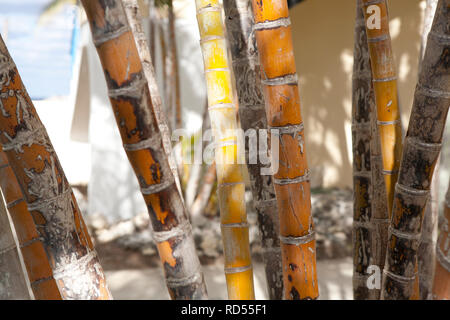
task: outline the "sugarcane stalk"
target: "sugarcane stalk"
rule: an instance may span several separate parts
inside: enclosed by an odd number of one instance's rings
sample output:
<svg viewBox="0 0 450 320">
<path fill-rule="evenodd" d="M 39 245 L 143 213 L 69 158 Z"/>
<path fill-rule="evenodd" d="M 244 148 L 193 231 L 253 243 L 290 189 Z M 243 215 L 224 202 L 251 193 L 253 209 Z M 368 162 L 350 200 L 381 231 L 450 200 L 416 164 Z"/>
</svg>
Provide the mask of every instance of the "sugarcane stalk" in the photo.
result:
<svg viewBox="0 0 450 320">
<path fill-rule="evenodd" d="M 27 285 L 26 278 L 22 269 L 17 244 L 14 238 L 6 207 L 2 197 L 2 192 L 0 192 L 0 300 L 29 300 L 30 296 Z"/>
<path fill-rule="evenodd" d="M 415 93 L 408 130 L 405 140 L 405 145 L 401 161 L 399 178 L 395 190 L 392 216 L 389 228 L 387 254 L 382 285 L 382 299 L 417 299 L 415 288 L 417 276 L 417 253 L 420 242 L 425 207 L 429 196 L 435 165 L 441 149 L 443 132 L 450 103 L 450 66 L 448 62 L 450 55 L 450 0 L 440 0 L 437 9 L 432 28 L 428 36 L 427 46 Z"/>
<path fill-rule="evenodd" d="M 194 221 L 202 214 L 207 206 L 209 200 L 216 180 L 216 166 L 214 161 L 208 168 L 204 176 L 202 181 L 202 185 L 195 200 L 192 205 L 191 210 L 191 220 Z"/>
<path fill-rule="evenodd" d="M 432 300 L 450 300 L 450 223 L 449 225 L 450 217 L 450 180 L 444 203 L 444 217 L 442 225 L 441 225 L 439 238 L 436 245 L 435 268 L 432 290 Z"/>
<path fill-rule="evenodd" d="M 124 8 L 119 0 L 82 0 L 90 24 L 93 39 L 103 67 L 111 103 L 122 139 L 125 150 L 137 177 L 149 213 L 153 235 L 163 267 L 167 286 L 172 299 L 206 299 L 206 289 L 192 235 L 191 227 L 187 218 L 186 211 L 167 157 L 162 136 L 155 113 L 148 82 Z"/>
<path fill-rule="evenodd" d="M 58 289 L 63 299 L 107 299 L 111 298 L 100 263 L 72 191 L 45 129 L 39 118 L 22 82 L 18 71 L 2 39 L 0 37 L 0 133 L 0 141 L 22 192 L 25 205 L 32 216 L 37 232 L 32 237 L 31 243 L 22 247 L 23 259 L 48 259 Z M 51 284 L 45 280 L 52 275 L 47 268 L 43 269 L 36 268 L 30 278 L 35 287 L 42 283 Z"/>
<path fill-rule="evenodd" d="M 431 293 L 433 282 L 433 274 L 435 267 L 435 251 L 438 229 L 438 211 L 439 206 L 438 202 L 439 190 L 439 160 L 437 160 L 432 182 L 429 199 L 426 206 L 425 211 L 422 231 L 418 254 L 419 285 L 420 299 L 424 300 L 428 299 Z M 424 55 L 427 42 L 428 34 L 431 28 L 438 1 L 439 0 L 427 0 L 424 17 L 424 25 L 421 37 L 421 45 L 419 57 L 419 73 L 420 73 L 422 62 Z"/>
<path fill-rule="evenodd" d="M 258 134 L 260 130 L 267 130 L 267 123 L 264 96 L 261 83 L 260 67 L 255 35 L 253 31 L 253 16 L 250 0 L 226 0 L 223 2 L 225 13 L 225 21 L 227 29 L 227 36 L 232 58 L 232 64 L 236 81 L 237 95 L 239 102 L 239 118 L 243 131 L 254 130 Z M 271 165 L 263 165 L 261 161 L 254 163 L 249 162 L 249 144 L 245 144 L 246 161 L 249 174 L 252 194 L 258 218 L 258 224 L 261 238 L 266 277 L 268 288 L 268 295 L 271 300 L 281 300 L 283 296 L 283 281 L 281 261 L 281 252 L 279 236 L 279 221 L 275 193 L 271 175 L 261 175 L 262 169 Z M 258 139 L 264 139 L 260 135 Z"/>
<path fill-rule="evenodd" d="M 272 163 L 279 161 L 279 171 L 274 173 L 273 180 L 277 201 L 280 224 L 280 237 L 281 243 L 284 289 L 284 298 L 289 299 L 315 299 L 319 296 L 317 277 L 315 235 L 311 211 L 310 176 L 306 159 L 304 128 L 301 112 L 297 78 L 292 39 L 292 33 L 287 2 L 283 0 L 252 0 L 256 39 L 259 52 L 268 126 L 272 131 L 271 139 L 279 139 L 279 148 L 276 153 L 272 149 Z M 278 130 L 278 134 L 274 134 L 274 129 Z M 279 159 L 273 155 L 279 153 Z"/>
<path fill-rule="evenodd" d="M 171 69 L 170 73 L 171 81 L 170 79 L 171 86 L 169 87 L 173 90 L 170 90 L 172 101 L 171 105 L 174 110 L 174 125 L 173 127 L 177 129 L 182 127 L 182 112 L 181 108 L 180 85 L 178 60 L 176 40 L 175 31 L 175 17 L 172 0 L 168 0 L 168 22 L 169 44 L 171 64 Z"/>
<path fill-rule="evenodd" d="M 209 114 L 215 143 L 215 158 L 217 175 L 219 204 L 220 208 L 222 237 L 224 250 L 225 272 L 229 299 L 254 299 L 253 269 L 251 261 L 249 241 L 249 232 L 245 204 L 245 186 L 242 168 L 238 163 L 237 142 L 237 131 L 236 108 L 233 99 L 233 93 L 227 53 L 227 49 L 222 18 L 222 9 L 218 0 L 196 0 L 197 17 L 201 40 L 207 90 Z"/>
<path fill-rule="evenodd" d="M 373 84 L 377 109 L 377 122 L 380 138 L 383 163 L 383 173 L 385 180 L 388 203 L 389 215 L 392 211 L 392 204 L 395 184 L 398 178 L 398 173 L 402 148 L 402 131 L 398 99 L 397 80 L 395 63 L 390 39 L 388 11 L 386 0 L 362 0 L 369 51 L 370 55 Z"/>
</svg>

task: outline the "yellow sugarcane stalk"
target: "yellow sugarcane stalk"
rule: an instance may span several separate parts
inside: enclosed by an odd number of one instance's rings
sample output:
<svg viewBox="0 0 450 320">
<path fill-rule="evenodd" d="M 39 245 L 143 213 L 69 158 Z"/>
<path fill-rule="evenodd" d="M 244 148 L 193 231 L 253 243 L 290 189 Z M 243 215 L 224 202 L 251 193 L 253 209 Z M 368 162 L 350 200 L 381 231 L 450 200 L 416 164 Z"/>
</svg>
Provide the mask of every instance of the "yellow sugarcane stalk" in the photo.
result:
<svg viewBox="0 0 450 320">
<path fill-rule="evenodd" d="M 201 40 L 207 89 L 209 115 L 216 145 L 215 154 L 218 185 L 218 191 L 225 261 L 225 273 L 229 299 L 254 299 L 253 272 L 251 261 L 249 243 L 249 232 L 244 199 L 245 187 L 241 165 L 236 162 L 238 158 L 236 129 L 237 129 L 236 111 L 233 99 L 233 92 L 222 18 L 222 7 L 217 0 L 196 0 L 197 17 Z"/>
<path fill-rule="evenodd" d="M 386 0 L 362 0 L 365 20 L 368 44 L 371 62 L 373 85 L 377 110 L 377 123 L 379 130 L 383 164 L 383 174 L 385 179 L 386 191 L 388 199 L 388 207 L 389 215 L 391 215 L 395 185 L 398 177 L 402 147 L 402 131 L 399 107 L 398 106 L 398 96 L 396 71 L 389 30 L 389 24 L 388 11 Z"/>
</svg>

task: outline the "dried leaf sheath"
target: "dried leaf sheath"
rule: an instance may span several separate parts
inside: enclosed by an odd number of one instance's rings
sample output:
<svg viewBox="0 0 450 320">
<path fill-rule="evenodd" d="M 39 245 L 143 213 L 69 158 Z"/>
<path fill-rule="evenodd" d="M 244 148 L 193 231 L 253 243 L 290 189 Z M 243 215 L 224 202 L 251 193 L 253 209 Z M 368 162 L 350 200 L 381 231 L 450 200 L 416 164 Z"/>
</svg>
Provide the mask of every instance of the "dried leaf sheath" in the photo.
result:
<svg viewBox="0 0 450 320">
<path fill-rule="evenodd" d="M 255 36 L 253 30 L 253 16 L 250 0 L 225 0 L 224 4 L 228 43 L 230 47 L 239 103 L 239 111 L 241 127 L 244 131 L 255 130 L 260 144 L 264 136 L 258 134 L 260 129 L 267 129 L 267 122 L 265 110 L 264 96 L 262 90 L 259 60 Z M 261 158 L 253 165 L 249 160 L 249 144 L 254 143 L 250 141 L 245 145 L 247 167 L 249 171 L 253 198 L 257 212 L 263 250 L 263 257 L 265 265 L 266 279 L 268 284 L 269 298 L 273 300 L 281 300 L 283 296 L 281 257 L 281 251 L 279 237 L 279 221 L 275 194 L 271 175 L 262 175 L 263 168 L 269 166 L 261 164 Z"/>
<path fill-rule="evenodd" d="M 15 299 L 29 300 L 30 298 L 24 273 L 22 271 L 18 250 L 12 231 L 6 208 L 2 196 L 2 192 L 0 192 L 0 300 L 17 300 Z"/>
<path fill-rule="evenodd" d="M 31 214 L 39 237 L 33 236 L 32 245 L 22 247 L 24 258 L 37 256 L 42 257 L 47 256 L 49 262 L 61 296 L 65 299 L 111 299 L 110 295 L 101 266 L 69 184 L 66 178 L 47 134 L 22 83 L 17 69 L 7 50 L 1 38 L 0 43 L 0 141 L 19 184 L 27 207 Z M 45 279 L 52 275 L 47 273 L 34 274 L 36 280 Z M 36 272 L 44 271 L 36 268 Z"/>
<path fill-rule="evenodd" d="M 164 269 L 168 289 L 172 299 L 206 299 L 206 290 L 198 258 L 195 249 L 191 231 L 182 199 L 178 191 L 174 176 L 170 168 L 152 101 L 149 87 L 131 29 L 121 2 L 117 0 L 84 0 L 83 3 L 89 20 L 93 37 L 104 71 L 110 99 L 125 149 L 139 182 L 149 212 L 154 237 Z"/>
<path fill-rule="evenodd" d="M 252 0 L 255 27 L 254 26 L 261 65 L 262 82 L 264 87 L 267 120 L 269 128 L 279 130 L 279 135 L 272 134 L 272 139 L 279 139 L 279 169 L 273 180 L 279 211 L 284 287 L 284 295 L 286 299 L 316 299 L 318 295 L 318 288 L 316 266 L 316 250 L 311 208 L 309 172 L 307 166 L 304 138 L 304 129 L 300 109 L 300 103 L 292 40 L 292 34 L 287 3 L 283 0 Z M 277 153 L 272 151 L 272 156 Z M 278 161 L 275 157 L 272 161 Z"/>
<path fill-rule="evenodd" d="M 389 21 L 386 0 L 362 0 L 366 26 L 367 38 L 370 56 L 373 84 L 377 109 L 377 121 L 382 151 L 383 165 L 383 172 L 385 179 L 389 213 L 391 212 L 394 187 L 398 177 L 398 173 L 402 148 L 402 130 L 398 102 L 397 81 L 394 58 L 393 56 L 389 31 Z M 379 16 L 380 22 L 380 26 L 373 25 L 374 21 L 376 22 Z"/>
<path fill-rule="evenodd" d="M 437 300 L 450 300 L 450 223 L 449 225 L 450 217 L 450 182 L 446 195 L 444 205 L 444 220 L 440 230 L 440 235 L 436 247 L 436 258 L 434 278 L 432 293 L 432 299 Z"/>
<path fill-rule="evenodd" d="M 58 300 L 62 299 L 56 281 L 53 277 L 53 272 L 46 254 L 37 255 L 33 254 L 37 250 L 33 248 L 35 244 L 40 238 L 31 213 L 29 211 L 23 196 L 22 192 L 5 153 L 0 150 L 0 186 L 10 215 L 15 228 L 30 283 L 35 299 L 40 300 Z"/>
<path fill-rule="evenodd" d="M 236 110 L 233 98 L 232 86 L 222 19 L 222 8 L 217 0 L 196 0 L 197 17 L 201 40 L 207 90 L 210 120 L 216 146 L 215 153 L 218 191 L 225 261 L 225 272 L 229 299 L 254 299 L 253 270 L 251 262 L 249 242 L 249 230 L 245 208 L 245 200 L 244 195 L 245 187 L 241 165 L 238 164 L 237 143 L 236 128 L 237 130 Z"/>
<path fill-rule="evenodd" d="M 450 0 L 440 0 L 438 6 L 433 25 L 428 37 L 428 41 L 422 66 L 415 92 L 414 100 L 400 168 L 400 172 L 395 191 L 392 215 L 389 230 L 386 264 L 383 278 L 382 293 L 382 299 L 410 299 L 415 298 L 415 286 L 417 275 L 417 253 L 420 241 L 424 211 L 428 198 L 435 165 L 441 149 L 443 133 L 450 102 Z"/>
</svg>

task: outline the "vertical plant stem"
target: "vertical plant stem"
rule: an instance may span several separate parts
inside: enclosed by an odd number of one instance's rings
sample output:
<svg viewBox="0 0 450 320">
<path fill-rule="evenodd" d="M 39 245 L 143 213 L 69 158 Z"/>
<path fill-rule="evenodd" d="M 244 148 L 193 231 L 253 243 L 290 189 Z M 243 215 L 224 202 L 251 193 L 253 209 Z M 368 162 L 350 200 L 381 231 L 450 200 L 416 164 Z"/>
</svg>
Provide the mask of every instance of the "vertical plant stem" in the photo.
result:
<svg viewBox="0 0 450 320">
<path fill-rule="evenodd" d="M 174 110 L 174 128 L 182 128 L 182 112 L 181 108 L 180 85 L 177 49 L 176 40 L 175 29 L 175 17 L 172 0 L 168 0 L 168 21 L 169 41 L 171 64 L 171 82 L 170 80 L 171 86 L 172 103 Z"/>
<path fill-rule="evenodd" d="M 206 299 L 206 290 L 203 277 L 193 241 L 191 227 L 187 218 L 186 211 L 167 157 L 162 136 L 155 113 L 149 86 L 136 44 L 122 4 L 119 0 L 82 0 L 83 5 L 86 11 L 94 41 L 103 67 L 111 103 L 127 155 L 138 179 L 144 199 L 148 208 L 154 238 L 164 269 L 167 286 L 172 299 Z"/>
<path fill-rule="evenodd" d="M 0 37 L 0 71 L 1 75 L 0 90 L 0 141 L 22 192 L 27 207 L 33 218 L 38 234 L 33 236 L 33 243 L 22 248 L 24 260 L 34 257 L 47 257 L 60 293 L 63 299 L 110 299 L 111 296 L 107 287 L 103 271 L 72 191 L 45 129 L 39 118 L 22 82 L 17 69 L 2 39 Z M 30 275 L 35 280 L 44 280 L 51 276 L 47 270 L 36 269 L 36 274 Z"/>
<path fill-rule="evenodd" d="M 399 178 L 395 190 L 392 217 L 389 228 L 386 264 L 383 277 L 382 298 L 387 299 L 417 299 L 415 286 L 417 277 L 417 253 L 420 242 L 424 211 L 428 198 L 435 166 L 441 149 L 443 132 L 450 103 L 450 66 L 448 62 L 450 55 L 450 0 L 440 0 L 438 6 L 432 28 L 428 36 L 427 46 L 416 90 L 407 134 L 405 140 L 405 145 L 401 161 Z"/>
<path fill-rule="evenodd" d="M 260 67 L 255 35 L 253 31 L 253 16 L 250 0 L 225 0 L 224 4 L 228 41 L 230 48 L 239 104 L 239 116 L 242 129 L 246 132 L 255 133 L 255 137 L 261 142 L 263 135 L 258 136 L 259 130 L 267 130 L 267 124 L 264 97 L 261 82 Z M 251 150 L 256 142 L 249 138 L 249 143 L 245 144 L 246 160 L 248 170 L 250 177 L 251 188 L 257 213 L 261 237 L 266 276 L 268 287 L 269 298 L 273 300 L 281 300 L 283 296 L 283 282 L 281 260 L 281 252 L 279 236 L 279 221 L 275 193 L 271 175 L 262 175 L 262 168 L 270 165 L 263 165 L 257 158 L 255 163 L 249 161 L 253 155 L 249 155 L 249 144 L 253 144 Z M 269 142 L 266 137 L 265 143 Z"/>
<path fill-rule="evenodd" d="M 382 151 L 383 165 L 383 173 L 385 180 L 389 213 L 392 213 L 392 204 L 395 184 L 397 180 L 401 154 L 402 150 L 402 132 L 400 114 L 398 104 L 397 79 L 394 58 L 392 50 L 389 28 L 388 8 L 385 0 L 362 0 L 366 26 L 366 31 L 371 63 L 372 77 L 373 84 L 377 109 L 377 121 Z M 379 19 L 379 27 L 376 23 Z M 375 25 L 372 24 L 375 20 Z"/>
<path fill-rule="evenodd" d="M 208 98 L 209 113 L 215 142 L 215 155 L 218 185 L 218 194 L 221 218 L 221 224 L 225 261 L 225 272 L 229 299 L 254 299 L 253 270 L 250 253 L 249 238 L 249 232 L 245 204 L 245 185 L 241 166 L 238 162 L 237 143 L 237 131 L 236 109 L 234 104 L 230 70 L 227 55 L 227 49 L 222 18 L 222 8 L 217 0 L 196 0 L 197 17 L 201 40 Z"/>
<path fill-rule="evenodd" d="M 254 26 L 261 65 L 262 82 L 264 90 L 268 128 L 278 130 L 278 134 L 272 133 L 271 139 L 279 139 L 279 150 L 272 150 L 272 163 L 279 162 L 279 170 L 272 176 L 277 200 L 280 225 L 280 233 L 284 287 L 284 298 L 289 299 L 315 299 L 319 296 L 317 277 L 315 236 L 311 212 L 310 175 L 307 167 L 303 121 L 301 115 L 300 102 L 292 39 L 292 34 L 287 3 L 285 0 L 252 0 L 255 25 Z"/>
</svg>

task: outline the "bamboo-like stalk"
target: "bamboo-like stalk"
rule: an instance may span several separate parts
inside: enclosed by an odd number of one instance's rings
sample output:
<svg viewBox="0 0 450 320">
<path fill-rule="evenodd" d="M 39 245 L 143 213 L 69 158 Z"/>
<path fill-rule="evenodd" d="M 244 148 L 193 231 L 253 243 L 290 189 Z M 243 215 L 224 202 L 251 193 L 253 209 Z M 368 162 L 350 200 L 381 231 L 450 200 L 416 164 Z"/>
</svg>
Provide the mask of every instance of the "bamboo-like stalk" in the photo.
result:
<svg viewBox="0 0 450 320">
<path fill-rule="evenodd" d="M 395 190 L 392 216 L 389 229 L 386 265 L 383 276 L 382 293 L 382 299 L 416 299 L 415 287 L 417 276 L 417 253 L 420 241 L 424 211 L 428 198 L 434 170 L 441 148 L 443 132 L 450 103 L 450 66 L 448 62 L 449 56 L 450 34 L 450 0 L 440 0 L 438 6 L 432 28 L 428 36 L 428 42 L 416 90 L 400 168 L 399 178 Z"/>
<path fill-rule="evenodd" d="M 170 82 L 171 84 L 170 88 L 171 98 L 172 103 L 171 104 L 174 110 L 174 124 L 173 128 L 177 129 L 182 127 L 182 115 L 180 95 L 180 88 L 178 60 L 176 40 L 175 31 L 175 18 L 172 0 L 168 0 L 168 23 L 169 43 L 170 57 L 171 61 Z"/>
<path fill-rule="evenodd" d="M 191 220 L 193 221 L 201 215 L 204 211 L 207 206 L 209 200 L 214 186 L 214 182 L 216 181 L 216 166 L 214 161 L 208 168 L 204 176 L 201 187 L 195 200 L 192 205 L 191 210 Z"/>
<path fill-rule="evenodd" d="M 227 29 L 227 37 L 230 48 L 239 104 L 239 118 L 243 131 L 254 130 L 258 134 L 259 130 L 267 130 L 264 95 L 262 90 L 259 59 L 253 27 L 254 23 L 250 0 L 227 0 L 223 2 L 225 13 L 225 21 Z M 249 144 L 245 144 L 246 161 L 249 174 L 253 199 L 258 217 L 259 229 L 261 236 L 264 263 L 269 296 L 270 300 L 281 300 L 283 296 L 283 281 L 281 261 L 281 252 L 279 236 L 279 221 L 275 193 L 271 175 L 261 175 L 263 168 L 271 165 L 264 165 L 260 162 L 250 164 L 249 157 Z M 258 137 L 263 140 L 263 135 Z"/>
<path fill-rule="evenodd" d="M 149 0 L 149 34 L 150 38 L 149 43 L 149 49 L 150 53 L 151 61 L 156 61 L 155 58 L 156 37 L 156 24 L 157 16 L 156 11 L 155 0 Z"/>
<path fill-rule="evenodd" d="M 371 142 L 372 136 L 371 117 L 375 110 L 375 100 L 372 82 L 372 78 L 363 11 L 361 5 L 361 0 L 357 0 L 354 41 L 354 58 L 352 82 L 352 137 L 353 159 L 353 190 L 354 196 L 353 235 L 352 239 L 354 267 L 353 274 L 353 295 L 355 300 L 379 300 L 379 290 L 375 289 L 370 290 L 367 285 L 367 279 L 371 275 L 367 273 L 367 268 L 374 263 L 373 237 L 375 232 L 372 222 L 372 211 L 373 191 L 371 165 L 372 146 Z"/>
<path fill-rule="evenodd" d="M 1 97 L 0 104 L 0 141 L 22 192 L 24 201 L 33 218 L 38 233 L 31 236 L 29 245 L 22 246 L 24 260 L 47 257 L 60 293 L 64 299 L 110 299 L 111 296 L 107 287 L 103 271 L 70 186 L 67 180 L 45 129 L 38 116 L 22 82 L 17 69 L 2 39 L 0 37 L 0 93 Z M 45 280 L 52 275 L 42 269 L 36 268 L 30 276 L 30 280 Z M 51 284 L 43 281 L 34 285 Z"/>
<path fill-rule="evenodd" d="M 366 26 L 366 31 L 371 63 L 372 77 L 373 84 L 377 109 L 377 121 L 381 145 L 383 164 L 383 173 L 385 181 L 388 203 L 389 215 L 392 211 L 392 204 L 395 184 L 398 178 L 398 173 L 402 148 L 402 131 L 400 115 L 398 104 L 397 79 L 394 58 L 392 50 L 389 28 L 388 8 L 385 0 L 362 0 Z M 380 20 L 380 26 L 375 25 L 373 28 L 372 23 L 378 19 Z"/>
<path fill-rule="evenodd" d="M 215 153 L 221 223 L 225 261 L 225 272 L 229 299 L 254 299 L 253 269 L 251 261 L 249 241 L 249 228 L 245 208 L 245 185 L 241 166 L 238 162 L 237 143 L 237 131 L 236 109 L 234 104 L 230 70 L 228 61 L 226 41 L 224 35 L 224 28 L 222 20 L 222 9 L 218 0 L 196 0 L 197 17 L 201 40 L 207 89 L 209 113 L 216 147 Z"/>
<path fill-rule="evenodd" d="M 2 192 L 0 192 L 0 300 L 29 300 L 30 296 L 27 285 L 25 276 L 21 264 L 18 250 L 16 242 L 14 238 L 6 207 L 2 197 Z"/>
<path fill-rule="evenodd" d="M 450 300 L 450 223 L 449 225 L 450 217 L 450 181 L 444 204 L 444 217 L 436 247 L 436 253 L 435 270 L 432 291 L 432 299 L 437 300 Z"/>
<path fill-rule="evenodd" d="M 272 134 L 272 139 L 279 139 L 279 150 L 272 150 L 272 163 L 279 160 L 279 171 L 274 174 L 273 181 L 277 200 L 280 225 L 280 235 L 282 254 L 284 293 L 285 299 L 315 299 L 319 296 L 317 277 L 315 236 L 311 211 L 310 186 L 310 177 L 306 159 L 304 127 L 301 115 L 297 76 L 293 49 L 291 28 L 288 8 L 286 0 L 252 0 L 253 12 L 255 24 L 254 26 L 261 65 L 262 82 L 264 89 L 268 127 L 279 131 L 278 135 Z M 279 153 L 279 159 L 273 156 Z"/>
<path fill-rule="evenodd" d="M 33 217 L 28 208 L 19 185 L 5 153 L 0 150 L 0 185 L 13 224 L 15 228 L 21 252 L 24 259 L 24 262 L 31 288 L 36 300 L 60 300 L 63 298 L 60 293 L 56 281 L 53 276 L 53 271 L 50 265 L 50 262 L 45 254 L 38 255 L 30 254 L 36 251 L 33 247 L 34 243 L 40 239 Z"/>
<path fill-rule="evenodd" d="M 206 299 L 206 290 L 189 223 L 181 196 L 179 192 L 164 149 L 164 144 L 153 107 L 149 86 L 124 8 L 119 0 L 83 0 L 82 2 L 87 14 L 93 37 L 104 71 L 110 99 L 127 155 L 138 179 L 144 199 L 148 208 L 153 234 L 164 269 L 166 281 L 170 296 L 174 299 Z"/>
<path fill-rule="evenodd" d="M 435 251 L 438 229 L 438 211 L 439 206 L 438 202 L 439 190 L 439 160 L 438 158 L 436 165 L 430 192 L 430 197 L 425 208 L 424 218 L 420 243 L 418 251 L 419 288 L 420 299 L 425 300 L 431 295 L 433 282 L 433 274 L 435 267 Z M 426 47 L 429 32 L 431 28 L 438 1 L 439 0 L 427 0 L 424 17 L 424 25 L 421 37 L 421 45 L 419 59 L 419 74 Z"/>
</svg>

